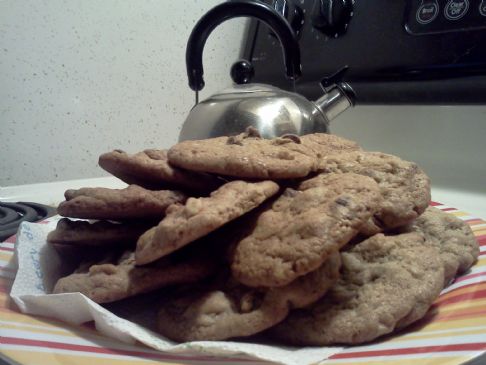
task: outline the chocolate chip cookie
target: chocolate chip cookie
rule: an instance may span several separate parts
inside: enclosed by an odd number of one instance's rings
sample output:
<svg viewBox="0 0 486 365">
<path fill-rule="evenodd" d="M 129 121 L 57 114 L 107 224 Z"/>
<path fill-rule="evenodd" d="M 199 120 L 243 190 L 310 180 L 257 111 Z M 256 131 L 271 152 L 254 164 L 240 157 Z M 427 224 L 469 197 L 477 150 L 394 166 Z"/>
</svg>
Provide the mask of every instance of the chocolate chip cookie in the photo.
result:
<svg viewBox="0 0 486 365">
<path fill-rule="evenodd" d="M 412 221 L 424 212 L 430 202 L 430 181 L 428 177 L 415 163 L 403 160 L 395 156 L 378 152 L 353 151 L 355 152 L 345 152 L 325 157 L 319 160 L 319 167 L 321 174 L 300 184 L 299 190 L 303 190 L 323 184 L 320 179 L 324 179 L 328 173 L 354 173 L 370 177 L 378 183 L 382 197 L 382 205 L 368 225 L 363 228 L 364 234 L 371 235 L 386 230 L 402 226 Z"/>
<path fill-rule="evenodd" d="M 330 155 L 337 154 L 344 152 L 348 152 L 357 150 L 361 150 L 361 147 L 355 142 L 336 135 L 321 133 L 315 133 L 304 135 L 300 137 L 301 143 L 308 148 L 313 151 L 317 161 L 322 158 Z"/>
<path fill-rule="evenodd" d="M 342 253 L 342 262 L 341 277 L 325 296 L 309 307 L 292 312 L 286 320 L 270 331 L 275 337 L 295 345 L 313 345 L 324 346 L 336 344 L 358 344 L 371 341 L 400 327 L 400 321 L 413 313 L 414 321 L 423 316 L 443 288 L 444 271 L 437 248 L 426 244 L 425 235 L 415 232 L 391 236 L 378 234 L 358 244 Z"/>
<path fill-rule="evenodd" d="M 216 261 L 208 255 L 203 255 L 199 252 L 191 252 L 165 258 L 147 266 L 136 266 L 134 252 L 126 251 L 117 261 L 107 260 L 102 263 L 94 265 L 83 263 L 80 268 L 74 273 L 58 280 L 53 290 L 54 294 L 62 293 L 79 292 L 98 303 L 106 303 L 111 302 L 171 285 L 197 282 L 213 274 L 217 267 Z"/>
<path fill-rule="evenodd" d="M 322 264 L 331 253 L 343 246 L 357 234 L 362 225 L 366 223 L 382 203 L 378 186 L 374 180 L 364 175 L 350 174 L 331 174 L 327 176 L 327 183 L 320 186 L 300 191 L 288 189 L 266 210 L 256 217 L 255 227 L 249 235 L 241 240 L 234 249 L 231 266 L 234 277 L 243 284 L 254 287 L 273 287 L 287 285 L 298 277 L 314 270 Z"/>
<path fill-rule="evenodd" d="M 271 181 L 265 181 L 252 183 L 238 180 L 227 183 L 212 193 L 209 197 L 195 198 L 189 198 L 185 205 L 175 204 L 169 207 L 166 212 L 167 216 L 160 222 L 157 228 L 143 235 L 137 242 L 136 259 L 138 264 L 144 264 L 155 260 L 160 257 L 164 256 L 213 231 L 232 220 L 239 217 L 253 209 L 278 192 L 279 186 Z"/>
<path fill-rule="evenodd" d="M 75 218 L 98 219 L 120 220 L 131 219 L 160 219 L 165 216 L 165 212 L 168 206 L 174 203 L 183 203 L 188 198 L 183 192 L 167 190 L 153 191 L 145 189 L 136 185 L 131 185 L 124 189 L 94 188 L 83 188 L 76 190 L 69 189 L 65 193 L 66 201 L 60 203 L 57 209 L 58 213 L 62 216 Z"/>
<path fill-rule="evenodd" d="M 264 139 L 251 130 L 236 136 L 211 138 L 212 139 L 185 141 L 177 144 L 168 151 L 169 162 L 173 165 L 189 170 L 212 173 L 240 178 L 261 179 L 287 179 L 307 176 L 310 172 L 315 170 L 319 159 L 328 153 L 349 149 L 353 150 L 359 148 L 355 143 L 336 136 L 321 134 L 310 137 L 300 137 L 288 135 L 272 139 Z M 330 142 L 326 146 L 326 141 Z"/>
<path fill-rule="evenodd" d="M 134 222 L 116 223 L 108 221 L 99 221 L 92 223 L 82 220 L 71 220 L 63 217 L 57 224 L 56 229 L 50 232 L 47 237 L 47 242 L 56 245 L 65 245 L 99 247 L 99 248 L 116 245 L 127 245 L 134 244 L 139 237 L 151 227 L 150 223 L 140 222 Z"/>
<path fill-rule="evenodd" d="M 310 304 L 320 298 L 337 279 L 339 274 L 340 260 L 340 253 L 334 252 L 324 264 L 315 271 L 303 276 L 286 286 L 280 288 L 260 289 L 248 288 L 238 283 L 233 279 L 226 279 L 223 285 L 219 285 L 214 289 L 197 293 L 192 289 L 188 292 L 170 298 L 163 303 L 158 316 L 158 327 L 161 334 L 173 340 L 180 341 L 219 340 L 256 334 L 282 321 L 288 315 L 290 308 L 300 308 Z"/>
<path fill-rule="evenodd" d="M 98 162 L 100 167 L 129 184 L 136 184 L 143 187 L 151 189 L 174 188 L 202 193 L 206 193 L 214 190 L 221 185 L 223 181 L 214 176 L 184 170 L 173 166 L 169 164 L 166 150 L 148 149 L 141 152 L 131 155 L 120 150 L 115 150 L 101 155 Z"/>
<path fill-rule="evenodd" d="M 429 207 L 422 215 L 409 225 L 400 229 L 401 232 L 421 232 L 427 237 L 427 241 L 438 245 L 441 259 L 444 265 L 445 275 L 445 280 L 444 285 L 447 285 L 455 276 L 468 270 L 477 260 L 479 253 L 479 248 L 478 243 L 469 225 L 454 215 L 433 207 Z"/>
</svg>

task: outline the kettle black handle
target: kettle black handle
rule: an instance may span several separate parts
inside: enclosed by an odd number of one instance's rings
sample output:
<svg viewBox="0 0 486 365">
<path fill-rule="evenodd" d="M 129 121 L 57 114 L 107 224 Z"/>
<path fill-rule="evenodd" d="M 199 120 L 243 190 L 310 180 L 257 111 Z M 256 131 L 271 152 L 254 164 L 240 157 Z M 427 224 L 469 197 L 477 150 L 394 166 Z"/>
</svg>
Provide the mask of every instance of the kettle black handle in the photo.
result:
<svg viewBox="0 0 486 365">
<path fill-rule="evenodd" d="M 230 0 L 215 7 L 206 13 L 198 22 L 192 31 L 187 44 L 186 53 L 186 63 L 189 85 L 192 90 L 199 91 L 204 87 L 202 58 L 204 45 L 211 32 L 221 23 L 231 18 L 248 16 L 255 17 L 267 24 L 276 34 L 282 45 L 287 77 L 295 79 L 301 76 L 300 48 L 295 33 L 285 18 L 280 15 L 274 8 L 262 2 L 255 0 Z"/>
</svg>

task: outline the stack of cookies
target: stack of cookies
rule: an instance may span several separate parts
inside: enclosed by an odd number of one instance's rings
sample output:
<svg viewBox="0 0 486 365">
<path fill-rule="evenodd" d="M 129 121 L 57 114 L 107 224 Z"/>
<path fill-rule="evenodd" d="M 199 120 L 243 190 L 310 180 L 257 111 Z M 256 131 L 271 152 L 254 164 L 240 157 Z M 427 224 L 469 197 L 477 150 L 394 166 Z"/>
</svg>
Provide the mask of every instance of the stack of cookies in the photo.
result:
<svg viewBox="0 0 486 365">
<path fill-rule="evenodd" d="M 430 182 L 425 173 L 415 164 L 384 153 L 364 151 L 354 142 L 329 134 L 287 135 L 270 140 L 261 138 L 255 130 L 250 129 L 240 135 L 179 143 L 168 150 L 148 150 L 132 155 L 117 150 L 100 156 L 99 166 L 130 185 L 124 189 L 87 188 L 67 191 L 57 211 L 64 217 L 47 238 L 61 253 L 74 250 L 80 261 L 77 270 L 56 283 L 54 293 L 80 292 L 98 303 L 108 303 L 151 291 L 164 290 L 157 317 L 159 333 L 175 341 L 222 340 L 249 336 L 262 332 L 283 344 L 308 345 L 359 344 L 403 328 L 423 317 L 442 289 L 457 275 L 467 270 L 475 261 L 479 253 L 478 245 L 468 225 L 451 215 L 430 207 Z"/>
</svg>

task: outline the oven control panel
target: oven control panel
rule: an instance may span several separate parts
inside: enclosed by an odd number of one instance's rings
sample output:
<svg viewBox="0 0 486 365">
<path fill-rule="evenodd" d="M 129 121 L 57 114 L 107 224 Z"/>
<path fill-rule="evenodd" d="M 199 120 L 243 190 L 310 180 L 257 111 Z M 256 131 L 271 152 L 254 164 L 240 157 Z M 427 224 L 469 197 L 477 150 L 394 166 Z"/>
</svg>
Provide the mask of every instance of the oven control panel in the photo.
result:
<svg viewBox="0 0 486 365">
<path fill-rule="evenodd" d="M 341 71 L 342 81 L 349 83 L 355 91 L 360 103 L 397 104 L 429 104 L 486 103 L 486 0 L 264 0 L 285 17 L 297 34 L 300 48 L 302 64 L 302 76 L 296 83 L 297 91 L 311 99 L 318 98 L 322 93 L 320 81 Z M 266 25 L 255 20 L 251 23 L 242 56 L 253 64 L 255 74 L 252 82 L 268 83 L 291 91 L 294 85 L 286 78 L 281 43 Z"/>
<path fill-rule="evenodd" d="M 486 0 L 412 0 L 408 2 L 405 19 L 405 27 L 408 33 L 416 35 L 432 34 L 481 29 L 486 29 Z"/>
</svg>

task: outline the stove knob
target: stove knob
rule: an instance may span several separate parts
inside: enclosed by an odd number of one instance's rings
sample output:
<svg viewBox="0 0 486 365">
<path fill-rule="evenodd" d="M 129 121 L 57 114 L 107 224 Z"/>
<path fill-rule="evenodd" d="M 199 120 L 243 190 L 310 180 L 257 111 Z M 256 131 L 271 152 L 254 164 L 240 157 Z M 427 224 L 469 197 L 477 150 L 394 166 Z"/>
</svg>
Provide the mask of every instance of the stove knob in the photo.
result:
<svg viewBox="0 0 486 365">
<path fill-rule="evenodd" d="M 325 34 L 331 37 L 337 37 L 345 32 L 353 14 L 353 0 L 320 0 L 315 2 L 314 8 L 312 14 L 312 22 L 313 26 L 321 31 Z"/>
<path fill-rule="evenodd" d="M 295 0 L 294 1 L 290 0 L 274 0 L 272 5 L 275 10 L 287 20 L 296 34 L 298 35 L 303 26 L 304 22 L 304 14 L 301 8 L 295 4 Z"/>
</svg>

